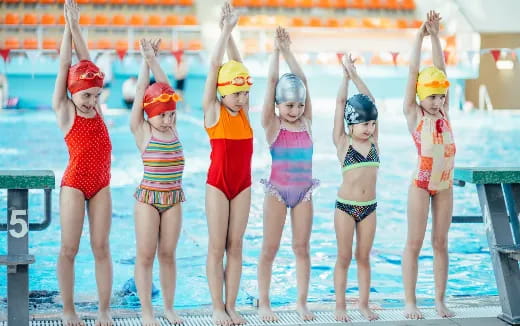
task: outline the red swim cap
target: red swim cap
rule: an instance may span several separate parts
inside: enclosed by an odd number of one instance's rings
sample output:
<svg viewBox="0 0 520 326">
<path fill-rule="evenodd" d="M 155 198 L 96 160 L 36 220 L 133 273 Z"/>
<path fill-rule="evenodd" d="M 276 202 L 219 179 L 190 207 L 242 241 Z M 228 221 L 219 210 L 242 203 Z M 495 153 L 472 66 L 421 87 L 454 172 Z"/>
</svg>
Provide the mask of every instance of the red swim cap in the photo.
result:
<svg viewBox="0 0 520 326">
<path fill-rule="evenodd" d="M 176 110 L 176 102 L 181 99 L 175 92 L 171 86 L 165 83 L 157 82 L 149 86 L 148 86 L 145 92 L 143 100 L 143 106 L 148 118 L 150 118 L 168 111 Z"/>
<path fill-rule="evenodd" d="M 68 74 L 67 87 L 71 94 L 87 89 L 94 87 L 102 87 L 103 85 L 104 74 L 100 70 L 94 63 L 88 60 L 82 60 L 69 68 Z"/>
</svg>

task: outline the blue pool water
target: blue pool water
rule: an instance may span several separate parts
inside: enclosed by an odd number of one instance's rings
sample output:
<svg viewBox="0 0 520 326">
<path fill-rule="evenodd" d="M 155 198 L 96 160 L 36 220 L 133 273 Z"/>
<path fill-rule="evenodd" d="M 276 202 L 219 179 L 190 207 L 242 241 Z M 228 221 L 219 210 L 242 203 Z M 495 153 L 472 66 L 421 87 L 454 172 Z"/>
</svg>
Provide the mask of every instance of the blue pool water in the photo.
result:
<svg viewBox="0 0 520 326">
<path fill-rule="evenodd" d="M 372 256 L 372 296 L 400 298 L 403 291 L 401 277 L 401 255 L 406 234 L 405 209 L 408 181 L 415 166 L 415 149 L 398 105 L 382 105 L 380 121 L 380 152 L 382 162 L 378 183 L 378 226 Z M 178 273 L 176 306 L 184 308 L 211 304 L 205 274 L 207 229 L 204 211 L 204 185 L 209 159 L 209 144 L 203 128 L 201 112 L 179 113 L 178 128 L 186 156 L 184 183 L 187 199 L 183 206 L 183 229 L 177 252 Z M 334 103 L 330 101 L 315 101 L 313 138 L 315 142 L 314 175 L 322 181 L 314 197 L 315 213 L 311 245 L 312 266 L 309 301 L 333 301 L 333 270 L 336 254 L 336 247 L 333 223 L 334 202 L 340 179 L 340 170 L 331 138 Z M 110 241 L 114 266 L 114 307 L 136 307 L 136 298 L 118 296 L 126 281 L 133 277 L 135 254 L 134 226 L 132 212 L 134 201 L 132 194 L 142 175 L 141 161 L 128 127 L 128 112 L 120 111 L 106 114 L 113 145 L 112 187 L 113 201 L 113 221 Z M 59 186 L 67 160 L 67 151 L 53 113 L 48 111 L 0 112 L 0 169 L 53 169 Z M 520 111 L 489 112 L 452 112 L 452 120 L 457 146 L 456 166 L 518 166 L 520 130 Z M 447 295 L 497 295 L 483 224 L 453 225 L 450 232 L 450 270 Z M 262 215 L 263 189 L 258 180 L 269 175 L 270 159 L 258 112 L 251 112 L 255 132 L 251 213 L 244 244 L 244 266 L 238 305 L 249 305 L 257 295 L 256 270 L 262 240 Z M 53 193 L 53 222 L 47 230 L 30 234 L 30 253 L 36 256 L 36 263 L 30 266 L 30 290 L 58 291 L 58 285 L 55 273 L 60 238 L 57 189 Z M 290 243 L 290 223 L 287 223 L 273 273 L 272 296 L 275 306 L 294 302 L 296 294 L 295 265 Z M 89 247 L 89 230 L 86 222 L 76 265 L 76 302 L 95 302 L 96 296 L 92 254 Z M 429 229 L 420 260 L 420 271 L 417 288 L 419 296 L 433 296 L 432 252 Z M 475 186 L 468 185 L 464 188 L 455 188 L 455 215 L 480 215 Z M 30 195 L 30 215 L 34 220 L 43 213 L 43 195 L 35 190 Z M 354 260 L 348 278 L 348 295 L 357 296 L 356 264 Z M 6 268 L 0 266 L 0 298 L 6 298 Z M 6 219 L 6 191 L 0 190 L 0 219 Z M 0 255 L 6 252 L 6 232 L 0 233 Z M 154 285 L 159 286 L 157 263 L 155 264 Z M 154 299 L 154 304 L 162 304 L 160 293 Z"/>
</svg>

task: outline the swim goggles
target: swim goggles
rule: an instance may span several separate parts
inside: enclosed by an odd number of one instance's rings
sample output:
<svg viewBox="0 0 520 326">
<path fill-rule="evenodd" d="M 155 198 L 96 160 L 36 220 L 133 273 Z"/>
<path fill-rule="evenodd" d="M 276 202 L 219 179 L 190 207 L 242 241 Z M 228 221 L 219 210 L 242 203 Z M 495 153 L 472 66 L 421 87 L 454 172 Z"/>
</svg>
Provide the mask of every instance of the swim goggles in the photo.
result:
<svg viewBox="0 0 520 326">
<path fill-rule="evenodd" d="M 100 71 L 96 73 L 94 72 L 89 71 L 80 75 L 79 79 L 86 80 L 91 80 L 97 77 L 101 79 L 102 79 L 106 76 L 105 75 L 104 73 Z"/>
<path fill-rule="evenodd" d="M 436 80 L 426 83 L 417 83 L 417 86 L 429 87 L 434 88 L 447 88 L 450 86 L 450 82 L 447 80 L 440 82 Z"/>
<path fill-rule="evenodd" d="M 226 85 L 242 86 L 246 84 L 246 83 L 249 85 L 253 85 L 253 80 L 251 76 L 244 77 L 240 76 L 236 77 L 233 80 L 221 83 L 218 83 L 217 86 L 228 86 Z"/>
<path fill-rule="evenodd" d="M 164 93 L 162 93 L 162 94 L 154 98 L 149 102 L 145 102 L 143 105 L 143 107 L 145 107 L 151 104 L 159 102 L 165 103 L 170 101 L 170 99 L 176 102 L 182 99 L 181 98 L 177 93 L 170 94 Z"/>
</svg>

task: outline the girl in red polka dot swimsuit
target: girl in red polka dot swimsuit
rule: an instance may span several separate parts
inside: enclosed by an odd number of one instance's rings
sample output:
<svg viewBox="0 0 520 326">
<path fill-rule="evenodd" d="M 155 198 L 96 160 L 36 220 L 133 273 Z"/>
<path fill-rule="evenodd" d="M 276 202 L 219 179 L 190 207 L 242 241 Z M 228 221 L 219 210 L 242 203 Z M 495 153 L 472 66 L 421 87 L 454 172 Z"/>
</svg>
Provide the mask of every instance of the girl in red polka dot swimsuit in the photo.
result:
<svg viewBox="0 0 520 326">
<path fill-rule="evenodd" d="M 73 294 L 74 284 L 74 263 L 81 237 L 86 207 L 88 211 L 91 246 L 94 254 L 96 277 L 99 300 L 99 310 L 96 324 L 109 325 L 113 323 L 109 308 L 112 285 L 112 264 L 108 241 L 111 223 L 111 199 L 110 188 L 111 144 L 107 128 L 104 122 L 98 99 L 102 89 L 104 75 L 95 64 L 91 62 L 86 43 L 82 36 L 79 24 L 79 9 L 74 0 L 66 0 L 64 7 L 66 23 L 60 50 L 59 67 L 53 97 L 53 108 L 56 114 L 58 124 L 64 135 L 70 158 L 62 179 L 60 196 L 61 247 L 58 262 L 58 277 L 63 306 L 62 320 L 64 325 L 85 325 L 75 311 Z M 71 67 L 72 41 L 79 61 Z M 67 95 L 67 89 L 72 96 Z"/>
</svg>

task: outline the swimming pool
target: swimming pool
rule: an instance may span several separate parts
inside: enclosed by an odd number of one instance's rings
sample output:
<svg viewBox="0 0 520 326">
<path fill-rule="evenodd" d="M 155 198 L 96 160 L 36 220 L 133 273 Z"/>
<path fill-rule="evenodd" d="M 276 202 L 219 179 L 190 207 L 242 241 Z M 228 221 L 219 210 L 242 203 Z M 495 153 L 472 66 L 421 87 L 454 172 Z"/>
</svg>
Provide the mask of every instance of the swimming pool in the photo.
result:
<svg viewBox="0 0 520 326">
<path fill-rule="evenodd" d="M 380 148 L 381 164 L 378 183 L 378 224 L 372 256 L 372 291 L 374 297 L 401 298 L 403 292 L 400 260 L 406 234 L 405 212 L 408 180 L 415 165 L 415 149 L 406 128 L 399 105 L 380 105 Z M 203 128 L 201 111 L 188 114 L 179 113 L 178 128 L 186 157 L 184 184 L 187 200 L 183 207 L 183 229 L 177 251 L 178 275 L 175 305 L 180 308 L 197 307 L 211 303 L 205 275 L 205 265 L 207 245 L 207 229 L 204 211 L 204 185 L 209 159 L 209 143 Z M 313 137 L 315 142 L 314 175 L 322 181 L 314 197 L 315 214 L 311 245 L 312 267 L 308 301 L 329 301 L 334 299 L 333 272 L 336 254 L 333 221 L 334 202 L 340 179 L 340 171 L 331 137 L 334 102 L 315 100 Z M 110 241 L 114 266 L 114 307 L 128 308 L 137 307 L 136 297 L 120 295 L 126 281 L 134 276 L 135 244 L 132 213 L 134 202 L 133 193 L 142 176 L 141 161 L 128 127 L 128 111 L 108 112 L 106 117 L 113 144 L 112 188 L 113 200 L 113 221 Z M 67 151 L 52 111 L 0 111 L 0 169 L 53 169 L 59 185 L 67 160 Z M 520 147 L 516 142 L 520 137 L 520 111 L 495 111 L 491 112 L 452 112 L 452 120 L 457 146 L 456 166 L 518 166 Z M 483 225 L 479 224 L 453 225 L 450 234 L 450 268 L 447 295 L 456 296 L 496 295 L 497 291 Z M 254 146 L 252 202 L 249 224 L 245 234 L 243 275 L 237 305 L 250 305 L 257 296 L 256 269 L 261 246 L 263 189 L 258 180 L 269 175 L 270 159 L 258 112 L 252 112 L 251 117 L 255 133 Z M 58 189 L 53 194 L 53 222 L 47 230 L 30 234 L 30 253 L 36 256 L 36 262 L 30 268 L 30 290 L 50 291 L 51 296 L 42 296 L 41 302 L 53 301 L 52 295 L 58 288 L 55 270 L 59 247 Z M 280 250 L 273 269 L 272 300 L 277 307 L 294 301 L 296 296 L 295 267 L 291 246 L 289 222 L 285 230 Z M 88 228 L 86 222 L 76 263 L 76 301 L 89 308 L 96 297 L 92 254 L 89 247 Z M 429 228 L 420 260 L 420 271 L 417 288 L 418 296 L 433 296 L 432 251 Z M 474 186 L 470 185 L 463 188 L 456 187 L 454 215 L 480 215 L 480 210 Z M 30 215 L 34 218 L 43 213 L 43 196 L 36 191 L 30 195 Z M 353 260 L 348 279 L 348 295 L 357 296 L 356 264 Z M 0 298 L 6 298 L 6 267 L 0 268 Z M 0 195 L 0 218 L 5 220 L 7 191 L 1 190 Z M 6 232 L 0 234 L 0 255 L 6 252 Z M 159 287 L 157 262 L 154 267 L 154 285 Z M 154 304 L 163 304 L 160 294 L 154 297 Z M 5 306 L 5 300 L 0 300 L 0 306 Z"/>
</svg>

